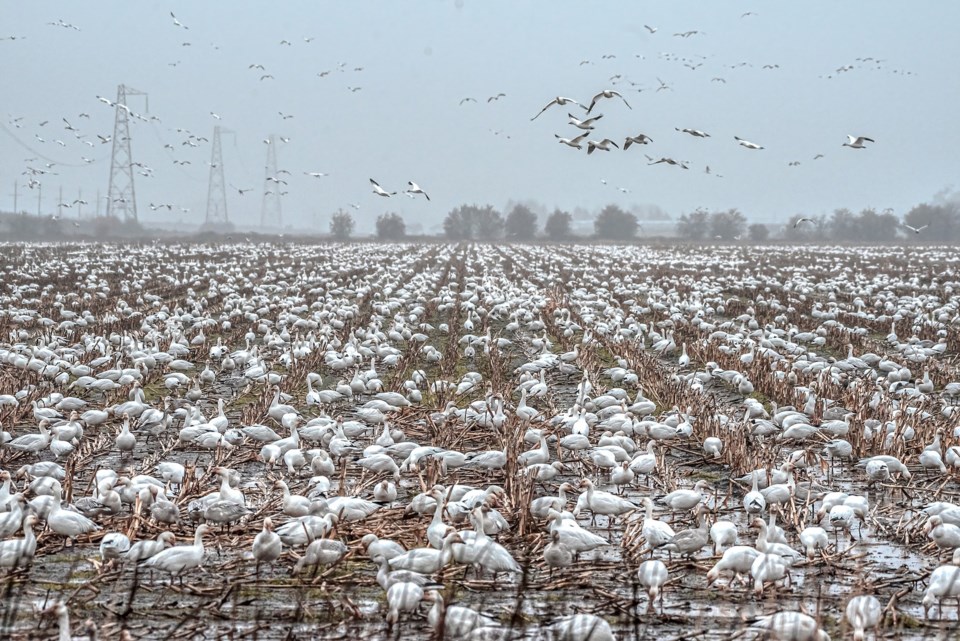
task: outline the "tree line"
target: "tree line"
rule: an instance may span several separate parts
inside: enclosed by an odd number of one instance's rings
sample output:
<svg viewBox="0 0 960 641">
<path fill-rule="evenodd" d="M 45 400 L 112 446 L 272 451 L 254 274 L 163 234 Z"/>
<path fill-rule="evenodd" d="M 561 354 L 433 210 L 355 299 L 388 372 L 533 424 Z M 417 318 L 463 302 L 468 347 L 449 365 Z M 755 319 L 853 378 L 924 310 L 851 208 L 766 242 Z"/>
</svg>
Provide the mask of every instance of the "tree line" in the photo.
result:
<svg viewBox="0 0 960 641">
<path fill-rule="evenodd" d="M 761 243 L 773 240 L 792 242 L 850 242 L 873 243 L 894 242 L 905 239 L 924 242 L 960 243 L 960 203 L 942 199 L 938 202 L 917 205 L 899 219 L 892 210 L 877 211 L 869 207 L 856 213 L 846 209 L 837 209 L 830 215 L 807 216 L 799 214 L 792 216 L 782 225 L 750 224 L 745 215 L 737 209 L 710 211 L 701 208 L 681 215 L 675 223 L 676 238 L 692 242 L 741 241 Z M 443 221 L 443 236 L 452 241 L 532 241 L 538 239 L 565 241 L 579 237 L 573 232 L 573 215 L 558 208 L 547 216 L 541 229 L 537 215 L 528 205 L 514 204 L 506 216 L 491 205 L 463 204 L 450 211 Z M 637 238 L 642 226 L 635 214 L 610 203 L 593 220 L 593 239 L 628 241 Z M 407 234 L 405 221 L 398 213 L 386 212 L 376 220 L 376 237 L 383 240 L 403 240 Z M 355 225 L 350 212 L 339 210 L 330 220 L 330 235 L 337 239 L 346 240 L 352 236 Z"/>
</svg>

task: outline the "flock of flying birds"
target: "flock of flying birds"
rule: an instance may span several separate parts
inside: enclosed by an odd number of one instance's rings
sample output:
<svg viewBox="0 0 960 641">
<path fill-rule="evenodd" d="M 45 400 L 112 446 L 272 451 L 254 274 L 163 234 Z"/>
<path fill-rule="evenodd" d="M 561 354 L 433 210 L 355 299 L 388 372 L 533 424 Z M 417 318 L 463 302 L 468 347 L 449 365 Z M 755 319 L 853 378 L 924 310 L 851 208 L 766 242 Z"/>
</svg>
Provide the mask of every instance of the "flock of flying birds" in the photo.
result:
<svg viewBox="0 0 960 641">
<path fill-rule="evenodd" d="M 586 144 L 588 156 L 596 150 L 610 151 L 610 146 L 620 149 L 619 145 L 611 138 L 590 139 L 597 122 L 605 116 L 600 114 L 582 119 L 568 111 L 569 124 L 585 132 L 571 138 L 554 134 L 560 143 L 579 150 Z M 588 107 L 569 97 L 558 96 L 549 101 L 531 120 L 535 120 L 553 106 L 566 106 L 572 104 L 582 108 L 588 116 L 601 99 L 619 98 L 628 108 L 633 109 L 620 92 L 612 89 L 605 89 L 593 96 Z M 633 135 L 626 135 L 622 150 L 627 150 L 632 144 L 645 145 L 653 142 L 653 138 L 644 133 Z M 841 145 L 855 149 L 864 149 L 866 142 L 876 142 L 871 137 L 847 135 L 847 141 Z M 663 163 L 689 170 L 689 162 L 679 161 L 669 157 L 661 157 L 656 160 L 652 156 L 646 155 L 650 165 Z M 711 135 L 701 130 L 687 127 L 675 127 L 676 131 L 698 138 L 710 138 Z M 764 150 L 764 146 L 758 144 L 734 135 L 734 139 L 740 146 L 750 150 Z M 709 165 L 705 173 L 710 173 Z M 819 153 L 817 158 L 822 157 Z"/>
<path fill-rule="evenodd" d="M 591 155 L 596 151 L 627 150 L 632 146 L 649 146 L 655 139 L 644 132 L 623 132 L 620 137 L 598 136 L 596 131 L 605 115 L 597 112 L 597 107 L 605 101 L 622 102 L 627 109 L 633 109 L 625 95 L 627 83 L 635 91 L 673 91 L 673 87 L 658 77 L 656 87 L 644 86 L 625 77 L 623 73 L 616 73 L 607 80 L 612 88 L 603 89 L 584 102 L 557 95 L 529 119 L 535 121 L 554 106 L 567 108 L 568 124 L 576 129 L 569 135 L 553 134 L 559 143 Z M 201 164 L 179 156 L 181 150 L 188 151 L 210 141 L 205 137 L 194 134 L 185 128 L 176 127 L 176 134 L 181 138 L 178 145 L 164 141 L 164 147 L 174 167 L 183 172 L 188 164 Z M 142 122 L 153 125 L 161 122 L 159 117 L 141 114 L 129 106 L 98 95 L 97 100 L 108 107 L 125 110 L 133 123 Z M 408 188 L 402 191 L 389 191 L 371 178 L 372 193 L 382 197 L 389 197 L 402 193 L 413 199 L 420 193 L 429 201 L 431 197 L 416 183 L 408 180 Z M 79 141 L 92 148 L 113 142 L 111 135 L 97 134 L 95 140 L 86 136 L 64 116 L 64 128 Z M 48 162 L 43 166 L 28 163 L 24 173 L 29 176 L 27 186 L 32 189 L 38 186 L 43 175 L 55 175 L 56 162 Z M 275 176 L 266 177 L 265 195 L 276 193 L 283 197 L 289 194 L 287 177 L 291 172 L 280 169 Z M 705 64 L 706 56 L 685 57 L 665 52 L 659 55 L 664 61 L 682 64 L 685 68 L 696 71 Z M 874 57 L 857 58 L 856 64 L 845 64 L 836 70 L 837 75 L 863 68 L 881 69 L 885 61 Z M 692 163 L 664 154 L 652 155 L 644 154 L 648 165 L 664 164 L 688 170 Z M 864 149 L 875 139 L 864 135 L 848 135 L 844 146 L 853 149 Z M 362 72 L 364 67 L 341 62 L 334 67 L 317 73 L 321 79 L 334 72 Z M 265 64 L 255 62 L 248 65 L 248 69 L 259 75 L 259 82 L 276 79 Z M 756 153 L 767 148 L 763 145 L 733 134 L 734 143 Z M 674 127 L 677 132 L 701 139 L 712 138 L 708 132 L 692 127 Z M 673 33 L 674 37 L 683 40 L 707 35 L 703 30 L 689 29 Z M 165 209 L 172 212 L 176 206 L 183 213 L 189 212 L 188 208 L 169 203 L 149 203 L 152 211 Z M 154 169 L 142 163 L 134 163 L 138 174 L 146 178 L 155 177 Z M 57 203 L 58 211 L 88 203 L 81 198 Z M 182 21 L 171 11 L 169 17 L 175 30 L 189 31 L 190 27 Z M 80 28 L 61 19 L 47 25 L 79 31 Z M 498 102 L 508 96 L 500 90 L 486 98 L 486 104 Z M 290 121 L 295 116 L 280 109 L 278 113 L 281 124 Z M 318 171 L 302 171 L 306 177 L 321 178 L 331 174 Z M 754 65 L 746 60 L 726 66 L 734 70 Z M 772 72 L 780 68 L 780 64 L 771 62 L 762 65 L 762 69 Z M 254 188 L 236 186 L 230 183 L 236 193 L 242 196 Z M 659 32 L 658 26 L 643 25 L 650 37 Z M 723 174 L 714 171 L 706 164 L 703 172 L 723 179 Z M 480 102 L 471 96 L 459 100 L 461 105 Z M 22 116 L 9 120 L 16 129 L 21 127 Z M 278 43 L 282 47 L 292 47 L 295 43 L 285 38 Z M 746 11 L 739 16 L 743 19 L 758 16 L 756 12 Z M 613 52 L 600 57 L 610 63 L 617 57 Z M 35 143 L 46 143 L 48 138 L 35 133 Z M 208 112 L 217 123 L 224 117 L 212 110 Z M 361 86 L 347 85 L 349 93 L 360 92 Z M 94 163 L 95 159 L 82 155 L 84 165 Z M 725 77 L 713 76 L 711 82 L 728 82 Z M 61 138 L 54 138 L 54 142 L 62 147 L 68 146 Z M 0 40 L 18 40 L 24 37 L 11 35 Z M 786 163 L 793 168 L 801 164 L 799 159 Z M 895 69 L 894 73 L 911 76 L 911 72 Z M 280 143 L 290 142 L 290 137 L 278 136 Z M 916 234 L 925 227 L 907 227 Z M 581 60 L 580 66 L 595 64 L 589 60 Z M 304 37 L 303 42 L 309 44 L 315 38 Z M 264 144 L 272 144 L 274 138 L 263 139 Z M 823 158 L 823 154 L 817 153 L 812 160 Z M 360 209 L 359 203 L 349 203 L 355 209 Z M 796 224 L 811 220 L 800 217 Z M 81 113 L 78 118 L 89 118 L 89 114 Z M 184 41 L 182 47 L 190 46 L 192 42 Z M 496 135 L 502 134 L 502 130 L 491 130 Z M 637 58 L 643 59 L 645 55 L 635 54 Z M 618 188 L 628 194 L 628 188 Z"/>
</svg>

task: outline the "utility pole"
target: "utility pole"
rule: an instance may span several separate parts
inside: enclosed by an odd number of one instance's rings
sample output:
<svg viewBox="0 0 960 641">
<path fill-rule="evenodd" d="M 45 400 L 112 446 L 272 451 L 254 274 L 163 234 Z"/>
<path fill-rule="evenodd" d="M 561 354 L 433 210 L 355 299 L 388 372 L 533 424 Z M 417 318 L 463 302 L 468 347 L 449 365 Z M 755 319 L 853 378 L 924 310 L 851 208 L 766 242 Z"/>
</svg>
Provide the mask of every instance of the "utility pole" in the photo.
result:
<svg viewBox="0 0 960 641">
<path fill-rule="evenodd" d="M 61 214 L 63 206 L 63 194 L 62 185 L 60 185 L 59 188 L 58 196 L 57 211 L 56 215 L 58 216 Z"/>
<path fill-rule="evenodd" d="M 38 218 L 42 215 L 41 212 L 42 190 L 42 183 L 38 185 L 38 192 L 37 213 Z"/>
<path fill-rule="evenodd" d="M 18 181 L 15 180 L 14 186 L 13 199 L 13 213 L 16 215 L 18 212 Z"/>
<path fill-rule="evenodd" d="M 82 195 L 82 188 L 78 188 L 77 209 L 77 219 L 79 220 L 82 218 L 81 213 L 81 208 L 83 204 Z"/>
<path fill-rule="evenodd" d="M 282 221 L 280 195 L 280 184 L 276 182 L 277 172 L 276 145 L 276 136 L 272 133 L 266 141 L 267 147 L 267 159 L 265 167 L 265 176 L 261 215 L 261 227 L 274 226 L 278 229 L 282 227 Z"/>
<path fill-rule="evenodd" d="M 130 109 L 127 105 L 127 96 L 142 95 L 147 97 L 147 93 L 119 84 L 115 106 L 115 123 L 112 141 L 112 150 L 107 207 L 107 216 L 122 216 L 124 221 L 137 220 L 137 214 L 129 126 Z"/>
<path fill-rule="evenodd" d="M 215 125 L 212 146 L 205 225 L 210 226 L 223 226 L 229 222 L 227 208 L 221 141 L 221 127 Z M 224 128 L 223 133 L 234 133 Z"/>
</svg>

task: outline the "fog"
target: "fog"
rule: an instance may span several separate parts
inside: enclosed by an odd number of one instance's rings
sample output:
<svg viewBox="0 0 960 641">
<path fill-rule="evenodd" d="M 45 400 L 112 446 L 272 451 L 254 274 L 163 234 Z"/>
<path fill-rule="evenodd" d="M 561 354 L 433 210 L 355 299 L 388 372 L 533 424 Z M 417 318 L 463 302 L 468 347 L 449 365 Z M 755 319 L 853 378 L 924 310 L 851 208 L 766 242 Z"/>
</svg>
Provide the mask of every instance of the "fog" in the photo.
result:
<svg viewBox="0 0 960 641">
<path fill-rule="evenodd" d="M 118 83 L 149 94 L 128 99 L 129 109 L 147 119 L 130 121 L 132 158 L 145 166 L 134 175 L 139 218 L 144 225 L 204 222 L 211 150 L 213 126 L 232 130 L 222 138 L 229 219 L 238 226 L 260 225 L 267 137 L 275 133 L 282 190 L 282 227 L 325 230 L 331 214 L 341 208 L 354 214 L 358 233 L 370 232 L 377 217 L 388 210 L 402 215 L 412 229 L 437 232 L 446 213 L 463 202 L 503 206 L 511 200 L 595 211 L 607 204 L 660 207 L 673 218 L 697 208 L 739 208 L 751 221 L 779 222 L 794 214 L 825 215 L 837 207 L 893 209 L 898 215 L 956 183 L 959 84 L 946 81 L 960 52 L 953 30 L 960 17 L 956 3 L 826 2 L 795 4 L 705 3 L 443 2 L 357 4 L 293 1 L 269 8 L 261 3 L 4 2 L 0 39 L 0 81 L 4 96 L 0 153 L 0 211 L 12 211 L 16 181 L 19 211 L 40 212 L 64 216 L 93 215 L 97 195 L 106 200 L 112 140 L 115 109 L 96 98 L 116 99 Z M 558 94 L 586 104 L 602 89 L 616 89 L 624 98 L 600 99 L 590 115 L 603 114 L 587 140 L 613 139 L 620 147 L 588 154 L 557 142 L 584 132 L 567 124 L 567 113 L 585 117 L 577 105 L 553 106 L 532 122 L 531 118 Z M 864 150 L 842 147 L 847 135 L 872 137 Z M 641 132 L 654 141 L 622 150 L 624 138 Z M 431 198 L 406 196 L 408 181 L 415 181 Z M 646 156 L 682 161 L 690 168 L 650 163 Z M 395 195 L 385 198 L 372 193 L 370 177 Z M 711 135 L 702 139 L 675 129 L 693 128 Z M 764 148 L 738 146 L 734 135 Z"/>
</svg>

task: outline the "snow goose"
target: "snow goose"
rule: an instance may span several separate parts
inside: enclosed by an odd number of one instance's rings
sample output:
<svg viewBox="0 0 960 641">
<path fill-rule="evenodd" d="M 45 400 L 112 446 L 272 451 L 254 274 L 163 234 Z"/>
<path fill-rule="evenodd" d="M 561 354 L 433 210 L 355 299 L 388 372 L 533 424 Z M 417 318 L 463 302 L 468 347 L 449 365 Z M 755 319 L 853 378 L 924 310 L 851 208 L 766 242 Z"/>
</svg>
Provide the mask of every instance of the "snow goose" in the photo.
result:
<svg viewBox="0 0 960 641">
<path fill-rule="evenodd" d="M 924 531 L 931 540 L 940 548 L 946 550 L 952 550 L 960 548 L 960 527 L 944 522 L 941 515 L 935 515 L 930 517 L 924 527 Z"/>
<path fill-rule="evenodd" d="M 428 194 L 418 185 L 412 181 L 408 181 L 409 188 L 405 191 L 410 194 L 423 194 L 429 202 L 430 198 Z"/>
<path fill-rule="evenodd" d="M 427 601 L 432 601 L 433 605 L 428 613 L 428 622 L 435 633 L 440 638 L 452 638 L 464 636 L 470 634 L 475 628 L 492 626 L 496 624 L 495 620 L 467 607 L 454 605 L 446 606 L 439 590 L 429 590 L 424 597 Z"/>
<path fill-rule="evenodd" d="M 676 534 L 670 525 L 666 523 L 653 518 L 653 503 L 648 497 L 644 497 L 642 503 L 646 511 L 645 517 L 641 531 L 643 537 L 652 556 L 654 550 L 667 544 Z"/>
<path fill-rule="evenodd" d="M 800 533 L 799 537 L 801 544 L 804 548 L 808 559 L 813 559 L 817 550 L 825 550 L 828 544 L 828 539 L 826 531 L 822 528 L 817 526 L 808 526 Z"/>
<path fill-rule="evenodd" d="M 710 483 L 704 480 L 697 481 L 692 489 L 679 489 L 669 493 L 659 500 L 670 508 L 672 512 L 681 512 L 691 510 L 701 503 L 704 499 L 702 490 L 710 488 Z"/>
<path fill-rule="evenodd" d="M 550 569 L 551 576 L 554 568 L 565 568 L 570 566 L 573 561 L 573 551 L 561 542 L 559 532 L 555 531 L 550 533 L 550 542 L 544 547 L 543 554 L 544 561 Z"/>
<path fill-rule="evenodd" d="M 383 197 L 389 197 L 396 194 L 398 192 L 388 192 L 381 187 L 376 181 L 371 178 L 369 180 L 373 188 L 372 191 L 376 194 Z"/>
<path fill-rule="evenodd" d="M 280 557 L 282 553 L 282 542 L 278 534 L 273 531 L 272 521 L 269 517 L 265 517 L 263 522 L 262 531 L 255 536 L 252 546 L 253 555 L 256 560 L 256 568 L 258 573 L 261 562 L 271 563 Z"/>
<path fill-rule="evenodd" d="M 547 517 L 550 533 L 557 532 L 559 536 L 559 543 L 570 549 L 576 554 L 608 545 L 608 541 L 584 528 L 579 525 L 569 512 L 560 512 L 550 509 Z"/>
<path fill-rule="evenodd" d="M 720 575 L 721 572 L 728 571 L 734 571 L 734 580 L 750 575 L 752 564 L 761 553 L 756 549 L 750 546 L 734 545 L 725 550 L 721 558 L 707 573 L 707 586 L 711 585 Z"/>
<path fill-rule="evenodd" d="M 736 526 L 733 522 L 724 520 L 717 520 L 709 529 L 710 538 L 714 544 L 714 555 L 720 555 L 723 547 L 736 545 L 738 538 L 738 531 Z"/>
<path fill-rule="evenodd" d="M 173 547 L 164 550 L 149 558 L 142 564 L 145 568 L 161 570 L 174 576 L 181 576 L 185 572 L 201 566 L 204 554 L 204 549 L 202 538 L 210 529 L 208 525 L 200 524 L 196 531 L 193 544 Z"/>
<path fill-rule="evenodd" d="M 370 533 L 364 536 L 361 541 L 366 550 L 368 557 L 374 560 L 379 557 L 389 560 L 406 552 L 406 550 L 398 543 L 389 539 L 380 539 L 376 534 Z"/>
<path fill-rule="evenodd" d="M 59 535 L 64 536 L 73 544 L 74 539 L 83 534 L 96 531 L 102 528 L 82 514 L 61 508 L 59 501 L 54 501 L 51 509 L 46 518 L 48 528 Z"/>
<path fill-rule="evenodd" d="M 842 146 L 845 146 L 856 149 L 861 149 L 865 148 L 864 142 L 869 142 L 873 143 L 876 141 L 871 138 L 864 136 L 857 136 L 847 135 L 848 142 L 842 144 Z"/>
<path fill-rule="evenodd" d="M 598 116 L 581 120 L 573 115 L 568 113 L 569 123 L 582 130 L 591 130 L 595 128 L 594 123 L 603 117 L 603 114 L 598 114 Z"/>
<path fill-rule="evenodd" d="M 168 531 L 163 531 L 158 535 L 156 539 L 149 539 L 138 541 L 132 544 L 124 556 L 125 559 L 138 563 L 156 555 L 174 542 L 175 538 L 174 534 Z"/>
<path fill-rule="evenodd" d="M 600 99 L 610 99 L 614 97 L 619 97 L 629 109 L 633 109 L 621 94 L 614 90 L 606 89 L 593 96 L 590 104 L 586 111 L 588 115 Z"/>
<path fill-rule="evenodd" d="M 612 145 L 619 149 L 619 146 L 612 140 L 608 138 L 604 138 L 602 141 L 587 141 L 587 153 L 590 154 L 595 150 L 600 149 L 598 150 L 608 151 L 610 150 L 609 146 Z"/>
<path fill-rule="evenodd" d="M 633 144 L 641 145 L 645 145 L 653 141 L 653 139 L 646 135 L 641 133 L 636 136 L 627 136 L 623 145 L 623 150 L 625 151 Z"/>
<path fill-rule="evenodd" d="M 549 626 L 556 641 L 615 641 L 615 637 L 609 623 L 603 618 L 590 614 L 576 614 L 562 617 Z"/>
<path fill-rule="evenodd" d="M 788 584 L 790 583 L 789 564 L 781 557 L 777 554 L 767 553 L 760 553 L 753 562 L 751 566 L 750 572 L 754 579 L 754 591 L 757 596 L 762 596 L 764 584 L 778 581 L 786 578 Z"/>
<path fill-rule="evenodd" d="M 579 515 L 581 509 L 585 508 L 590 510 L 594 516 L 601 514 L 609 517 L 620 516 L 637 509 L 636 505 L 626 499 L 604 491 L 597 491 L 591 479 L 582 479 L 579 485 L 587 490 L 579 498 L 573 513 L 575 517 Z M 612 519 L 608 521 L 608 525 L 612 523 Z"/>
<path fill-rule="evenodd" d="M 827 632 L 823 630 L 817 620 L 803 613 L 791 611 L 784 611 L 771 615 L 761 616 L 751 624 L 751 628 L 765 631 L 766 637 L 774 641 L 830 641 L 830 637 Z"/>
<path fill-rule="evenodd" d="M 320 567 L 328 566 L 332 566 L 339 562 L 347 553 L 348 549 L 343 542 L 335 539 L 330 539 L 320 538 L 311 542 L 306 549 L 303 556 L 297 561 L 293 569 L 293 574 L 299 574 L 306 567 L 313 567 L 315 570 Z"/>
<path fill-rule="evenodd" d="M 568 104 L 574 104 L 586 110 L 585 106 L 575 100 L 561 96 L 557 96 L 549 102 L 533 117 L 529 120 L 533 121 L 538 118 L 543 113 L 553 105 L 564 106 Z"/>
<path fill-rule="evenodd" d="M 656 600 L 659 596 L 661 600 L 661 610 L 662 608 L 662 597 L 661 588 L 666 582 L 668 578 L 668 570 L 665 564 L 659 560 L 652 559 L 643 561 L 640 565 L 637 572 L 638 583 L 647 590 L 648 596 L 648 605 L 647 610 L 652 611 Z"/>
<path fill-rule="evenodd" d="M 844 611 L 844 617 L 849 625 L 853 627 L 854 631 L 853 637 L 854 641 L 864 641 L 866 628 L 876 628 L 880 623 L 883 611 L 880 601 L 874 595 L 858 595 L 849 600 Z"/>
<path fill-rule="evenodd" d="M 709 543 L 709 536 L 707 524 L 706 508 L 701 506 L 698 516 L 698 527 L 681 531 L 675 534 L 663 548 L 669 552 L 677 552 L 684 556 L 693 556 Z"/>
<path fill-rule="evenodd" d="M 745 148 L 753 150 L 760 150 L 764 149 L 764 147 L 750 141 L 734 136 L 739 145 Z"/>
<path fill-rule="evenodd" d="M 925 617 L 930 619 L 930 611 L 934 604 L 941 605 L 942 599 L 947 597 L 956 598 L 960 603 L 960 549 L 956 549 L 953 554 L 951 563 L 942 565 L 935 569 L 931 574 L 928 580 L 928 586 L 922 601 Z"/>
<path fill-rule="evenodd" d="M 432 548 L 416 548 L 407 552 L 388 561 L 390 568 L 398 570 L 408 570 L 422 574 L 433 574 L 447 565 L 453 557 L 452 546 L 456 543 L 464 543 L 462 539 L 453 528 L 448 528 L 447 534 L 444 539 L 440 550 Z"/>
<path fill-rule="evenodd" d="M 386 596 L 388 607 L 387 619 L 388 629 L 390 629 L 399 622 L 401 612 L 415 612 L 424 597 L 423 587 L 414 582 L 402 581 L 397 581 L 386 587 Z"/>
</svg>

